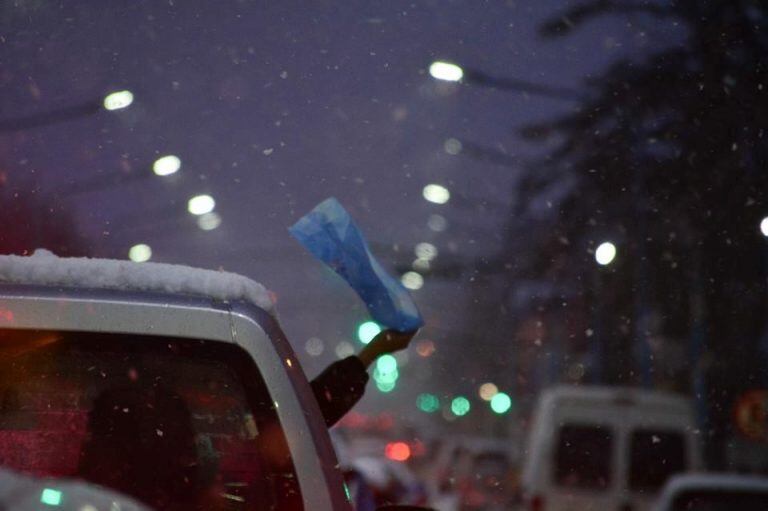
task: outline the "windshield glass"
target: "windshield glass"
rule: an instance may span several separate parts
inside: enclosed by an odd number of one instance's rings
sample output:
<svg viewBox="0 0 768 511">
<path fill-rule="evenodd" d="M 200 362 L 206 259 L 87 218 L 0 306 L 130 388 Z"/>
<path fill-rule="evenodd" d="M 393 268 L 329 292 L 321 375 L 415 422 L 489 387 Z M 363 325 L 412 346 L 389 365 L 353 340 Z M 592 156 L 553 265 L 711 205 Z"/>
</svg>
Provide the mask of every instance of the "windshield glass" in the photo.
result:
<svg viewBox="0 0 768 511">
<path fill-rule="evenodd" d="M 216 509 L 243 510 L 296 509 L 288 506 L 299 502 L 295 480 L 295 472 L 275 409 L 258 372 L 240 347 L 210 341 L 141 336 L 0 330 L 0 353 L 4 354 L 0 368 L 0 464 L 39 477 L 78 477 L 134 497 L 158 509 Z"/>
</svg>

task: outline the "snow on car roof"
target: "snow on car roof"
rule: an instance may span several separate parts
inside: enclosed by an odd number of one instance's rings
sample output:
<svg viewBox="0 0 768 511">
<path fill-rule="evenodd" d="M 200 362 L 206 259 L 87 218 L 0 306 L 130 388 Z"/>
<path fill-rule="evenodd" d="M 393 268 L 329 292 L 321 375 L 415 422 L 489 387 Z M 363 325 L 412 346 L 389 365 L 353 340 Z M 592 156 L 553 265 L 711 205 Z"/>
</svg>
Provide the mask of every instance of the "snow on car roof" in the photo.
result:
<svg viewBox="0 0 768 511">
<path fill-rule="evenodd" d="M 146 262 L 138 263 L 121 260 L 86 258 L 61 258 L 44 249 L 38 249 L 30 256 L 0 255 L 0 283 L 27 284 L 48 286 L 119 290 L 143 291 L 202 296 L 224 301 L 247 300 L 269 312 L 274 313 L 272 300 L 264 286 L 248 278 L 229 272 L 200 269 L 179 265 Z"/>
</svg>

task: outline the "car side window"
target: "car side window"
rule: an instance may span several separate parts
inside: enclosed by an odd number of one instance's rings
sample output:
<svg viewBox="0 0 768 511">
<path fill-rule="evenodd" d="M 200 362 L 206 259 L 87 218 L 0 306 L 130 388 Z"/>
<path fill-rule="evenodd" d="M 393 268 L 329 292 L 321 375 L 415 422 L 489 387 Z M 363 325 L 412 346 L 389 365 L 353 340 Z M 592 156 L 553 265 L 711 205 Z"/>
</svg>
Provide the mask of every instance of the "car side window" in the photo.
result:
<svg viewBox="0 0 768 511">
<path fill-rule="evenodd" d="M 14 345 L 16 355 L 3 358 L 0 368 L 0 465 L 37 476 L 74 477 L 121 492 L 160 510 L 225 509 L 234 511 L 295 510 L 303 508 L 292 457 L 272 399 L 254 361 L 238 346 L 213 341 L 147 336 L 0 330 L 0 347 Z"/>
</svg>

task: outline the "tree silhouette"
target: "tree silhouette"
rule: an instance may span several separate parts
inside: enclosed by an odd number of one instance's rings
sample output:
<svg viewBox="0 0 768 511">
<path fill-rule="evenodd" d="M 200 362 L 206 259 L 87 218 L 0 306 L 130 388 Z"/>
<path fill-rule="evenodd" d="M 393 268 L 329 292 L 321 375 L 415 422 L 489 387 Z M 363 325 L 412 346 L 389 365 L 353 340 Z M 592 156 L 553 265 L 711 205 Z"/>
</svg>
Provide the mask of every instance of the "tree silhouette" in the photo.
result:
<svg viewBox="0 0 768 511">
<path fill-rule="evenodd" d="M 621 259 L 602 277 L 601 295 L 591 299 L 610 303 L 604 336 L 615 343 L 607 346 L 608 382 L 639 382 L 643 364 L 654 367 L 641 348 L 648 346 L 649 317 L 666 336 L 688 339 L 690 380 L 697 383 L 696 374 L 706 374 L 710 445 L 709 458 L 714 467 L 724 465 L 722 446 L 729 433 L 732 401 L 741 390 L 765 384 L 760 341 L 765 329 L 768 250 L 758 228 L 761 218 L 768 215 L 768 148 L 764 124 L 768 116 L 768 67 L 768 4 L 745 0 L 644 2 L 598 0 L 579 3 L 541 26 L 542 37 L 563 37 L 593 18 L 608 15 L 635 15 L 678 22 L 678 42 L 643 58 L 619 61 L 585 84 L 586 98 L 576 112 L 521 130 L 528 139 L 557 141 L 556 150 L 532 167 L 524 185 L 528 196 L 535 196 L 560 183 L 568 183 L 566 196 L 557 204 L 558 218 L 540 221 L 537 258 L 530 257 L 520 274 L 551 278 L 553 270 L 559 278 L 588 289 L 595 266 L 588 251 L 605 236 L 619 242 Z"/>
</svg>

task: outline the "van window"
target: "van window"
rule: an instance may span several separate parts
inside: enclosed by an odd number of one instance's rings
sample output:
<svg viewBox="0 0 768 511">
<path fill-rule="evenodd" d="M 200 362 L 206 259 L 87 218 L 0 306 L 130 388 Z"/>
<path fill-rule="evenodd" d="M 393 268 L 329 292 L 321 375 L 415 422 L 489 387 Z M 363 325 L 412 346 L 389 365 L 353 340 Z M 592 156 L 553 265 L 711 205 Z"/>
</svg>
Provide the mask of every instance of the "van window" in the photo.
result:
<svg viewBox="0 0 768 511">
<path fill-rule="evenodd" d="M 222 509 L 242 511 L 273 509 L 301 509 L 301 501 L 288 445 L 263 380 L 251 358 L 238 346 L 217 342 L 162 337 L 103 334 L 0 330 L 0 465 L 36 476 L 75 477 L 119 491 L 160 510 Z"/>
<path fill-rule="evenodd" d="M 662 486 L 670 476 L 685 469 L 685 442 L 683 434 L 678 431 L 639 430 L 632 433 L 630 441 L 630 455 L 629 488 L 636 491 L 656 490 Z"/>
<path fill-rule="evenodd" d="M 555 455 L 555 480 L 558 485 L 573 487 L 596 489 L 605 488 L 609 486 L 611 479 L 613 443 L 613 434 L 610 428 L 597 425 L 565 425 L 560 428 Z"/>
</svg>

